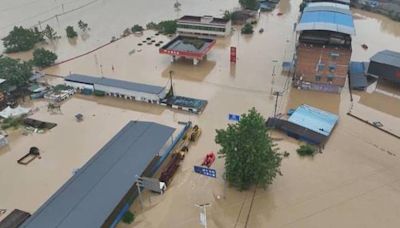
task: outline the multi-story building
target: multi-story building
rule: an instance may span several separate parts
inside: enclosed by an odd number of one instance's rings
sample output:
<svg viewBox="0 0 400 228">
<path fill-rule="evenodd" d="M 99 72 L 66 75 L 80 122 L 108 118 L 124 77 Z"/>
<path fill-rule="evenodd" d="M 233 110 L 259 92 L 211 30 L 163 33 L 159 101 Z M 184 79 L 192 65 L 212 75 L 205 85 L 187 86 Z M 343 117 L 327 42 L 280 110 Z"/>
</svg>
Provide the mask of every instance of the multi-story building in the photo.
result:
<svg viewBox="0 0 400 228">
<path fill-rule="evenodd" d="M 231 32 L 231 20 L 226 20 L 222 18 L 217 18 L 210 16 L 190 16 L 186 15 L 177 20 L 177 33 L 182 35 L 197 36 L 228 36 Z"/>
<path fill-rule="evenodd" d="M 345 84 L 348 73 L 348 65 L 350 61 L 352 51 L 351 46 L 351 35 L 355 34 L 354 24 L 352 15 L 348 5 L 333 3 L 324 3 L 309 3 L 304 10 L 296 29 L 299 37 L 297 47 L 295 59 L 296 63 L 296 68 L 294 78 L 294 86 L 300 89 L 318 90 L 321 91 L 338 93 Z"/>
</svg>

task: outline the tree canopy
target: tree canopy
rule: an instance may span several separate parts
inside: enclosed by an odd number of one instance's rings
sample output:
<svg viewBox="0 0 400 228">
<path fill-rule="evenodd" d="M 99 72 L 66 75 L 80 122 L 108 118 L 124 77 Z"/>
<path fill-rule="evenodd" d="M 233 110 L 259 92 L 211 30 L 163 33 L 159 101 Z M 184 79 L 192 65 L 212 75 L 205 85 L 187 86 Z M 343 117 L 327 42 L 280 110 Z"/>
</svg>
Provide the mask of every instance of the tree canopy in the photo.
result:
<svg viewBox="0 0 400 228">
<path fill-rule="evenodd" d="M 141 32 L 145 29 L 143 27 L 137 24 L 135 25 L 131 28 L 132 33 L 133 32 Z"/>
<path fill-rule="evenodd" d="M 74 26 L 67 26 L 66 29 L 66 33 L 68 38 L 73 38 L 77 36 L 77 34 L 73 27 Z"/>
<path fill-rule="evenodd" d="M 34 29 L 27 29 L 20 26 L 19 27 L 15 26 L 11 32 L 5 37 L 2 39 L 4 47 L 6 48 L 6 52 L 10 53 L 14 52 L 27 51 L 33 48 L 35 44 L 44 40 L 43 38 L 43 34 L 35 27 Z"/>
<path fill-rule="evenodd" d="M 7 57 L 0 57 L 0 78 L 2 78 L 6 80 L 6 84 L 10 86 L 15 86 L 19 87 L 27 84 L 28 81 L 32 74 L 32 68 L 31 64 L 17 60 Z"/>
<path fill-rule="evenodd" d="M 57 35 L 57 31 L 56 33 L 55 31 L 50 25 L 46 25 L 46 26 L 42 33 L 43 33 L 44 36 L 49 40 L 55 40 L 60 38 L 61 37 Z"/>
<path fill-rule="evenodd" d="M 233 186 L 241 190 L 247 189 L 252 185 L 259 185 L 265 187 L 271 184 L 276 175 L 280 173 L 280 169 L 281 157 L 274 146 L 265 126 L 265 119 L 257 112 L 255 108 L 251 108 L 247 114 L 243 114 L 239 122 L 235 124 L 229 124 L 227 129 L 222 129 L 216 130 L 217 134 L 214 141 L 222 147 L 218 154 L 225 158 L 225 170 L 226 180 Z"/>
<path fill-rule="evenodd" d="M 252 34 L 254 32 L 253 27 L 250 23 L 246 23 L 242 29 L 241 28 L 241 33 L 244 34 Z"/>
<path fill-rule="evenodd" d="M 84 22 L 81 20 L 79 20 L 78 23 L 78 27 L 84 32 L 88 31 L 89 29 L 88 24 Z"/>
<path fill-rule="evenodd" d="M 50 51 L 43 49 L 45 48 L 39 48 L 41 49 L 36 49 L 33 53 L 33 64 L 36 66 L 40 67 L 44 67 L 49 66 L 53 64 L 57 58 L 57 55 L 54 53 Z"/>
<path fill-rule="evenodd" d="M 256 10 L 258 5 L 258 1 L 256 0 L 239 0 L 239 2 L 243 8 L 252 10 Z"/>
</svg>

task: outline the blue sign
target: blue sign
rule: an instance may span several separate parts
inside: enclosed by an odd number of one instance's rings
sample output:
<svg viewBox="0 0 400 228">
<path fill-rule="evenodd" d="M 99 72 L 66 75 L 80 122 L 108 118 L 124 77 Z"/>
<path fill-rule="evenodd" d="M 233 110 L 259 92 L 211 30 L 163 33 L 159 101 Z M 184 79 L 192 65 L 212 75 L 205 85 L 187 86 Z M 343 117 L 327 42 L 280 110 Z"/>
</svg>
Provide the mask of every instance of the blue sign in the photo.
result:
<svg viewBox="0 0 400 228">
<path fill-rule="evenodd" d="M 229 114 L 228 119 L 232 121 L 237 121 L 237 123 L 240 119 L 240 115 L 233 114 Z"/>
<path fill-rule="evenodd" d="M 216 170 L 207 168 L 206 167 L 198 166 L 194 166 L 194 171 L 197 173 L 207 176 L 211 177 L 216 178 Z"/>
</svg>

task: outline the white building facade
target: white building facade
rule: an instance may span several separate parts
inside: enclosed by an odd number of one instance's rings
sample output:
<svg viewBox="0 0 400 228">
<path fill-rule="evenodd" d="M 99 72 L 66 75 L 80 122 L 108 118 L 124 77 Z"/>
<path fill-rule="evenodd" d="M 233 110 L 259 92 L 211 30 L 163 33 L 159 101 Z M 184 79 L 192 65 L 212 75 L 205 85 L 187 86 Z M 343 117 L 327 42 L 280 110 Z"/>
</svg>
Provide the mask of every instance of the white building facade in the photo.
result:
<svg viewBox="0 0 400 228">
<path fill-rule="evenodd" d="M 203 17 L 195 16 L 184 16 L 177 20 L 177 33 L 182 35 L 197 36 L 203 36 L 210 37 L 220 36 L 225 37 L 231 34 L 231 21 L 220 18 L 216 18 L 211 16 L 201 16 Z"/>
<path fill-rule="evenodd" d="M 150 103 L 154 103 L 159 104 L 161 99 L 165 99 L 167 92 L 167 87 L 163 87 L 150 85 L 119 80 L 106 78 L 103 77 L 101 78 L 83 75 L 73 74 L 65 77 L 65 84 L 79 90 L 88 89 L 94 91 L 103 91 L 106 95 L 111 96 Z"/>
</svg>

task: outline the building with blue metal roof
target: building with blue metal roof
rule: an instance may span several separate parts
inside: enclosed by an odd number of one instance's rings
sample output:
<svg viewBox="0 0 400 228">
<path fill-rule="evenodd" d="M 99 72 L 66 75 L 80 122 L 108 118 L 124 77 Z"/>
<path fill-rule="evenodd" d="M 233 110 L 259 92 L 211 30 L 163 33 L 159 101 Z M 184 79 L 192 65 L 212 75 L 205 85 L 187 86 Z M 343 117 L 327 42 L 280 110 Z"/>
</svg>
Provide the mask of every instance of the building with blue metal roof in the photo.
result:
<svg viewBox="0 0 400 228">
<path fill-rule="evenodd" d="M 176 129 L 170 127 L 151 122 L 131 121 L 119 132 L 82 167 L 21 226 L 24 228 L 68 228 L 109 227 L 114 224 L 119 213 L 131 201 L 136 190 L 135 183 L 153 161 L 163 154 L 165 149 L 172 143 L 172 135 Z"/>
<path fill-rule="evenodd" d="M 333 3 L 309 3 L 304 10 L 300 20 L 296 28 L 296 31 L 315 30 L 322 30 L 342 33 L 350 35 L 355 35 L 355 30 L 353 18 L 349 6 L 341 4 Z"/>
<path fill-rule="evenodd" d="M 338 116 L 334 114 L 330 113 L 308 105 L 303 104 L 296 109 L 291 115 L 288 120 L 284 119 L 276 118 L 269 118 L 266 123 L 266 127 L 278 129 L 284 131 L 287 135 L 300 140 L 305 141 L 308 143 L 319 145 L 324 145 L 328 139 L 332 132 L 338 120 Z"/>
<path fill-rule="evenodd" d="M 333 129 L 337 122 L 339 117 L 336 115 L 322 110 L 305 104 L 303 104 L 296 109 L 293 113 L 288 120 L 290 122 L 306 128 L 323 135 L 328 136 L 330 135 Z"/>
</svg>

